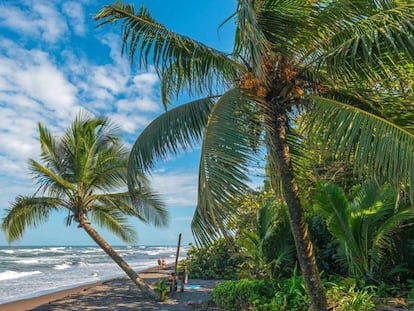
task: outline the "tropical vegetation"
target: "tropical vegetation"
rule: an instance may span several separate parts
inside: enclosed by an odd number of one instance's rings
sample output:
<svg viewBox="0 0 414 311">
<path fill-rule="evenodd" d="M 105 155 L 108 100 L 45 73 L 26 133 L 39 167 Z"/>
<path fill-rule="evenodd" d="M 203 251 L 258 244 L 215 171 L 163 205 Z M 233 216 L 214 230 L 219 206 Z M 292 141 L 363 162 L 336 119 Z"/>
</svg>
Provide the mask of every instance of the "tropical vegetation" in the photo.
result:
<svg viewBox="0 0 414 311">
<path fill-rule="evenodd" d="M 406 255 L 414 253 L 414 243 L 412 209 L 404 193 L 397 192 L 387 184 L 381 184 L 371 180 L 347 192 L 337 185 L 319 181 L 312 194 L 313 209 L 307 213 L 316 253 L 323 275 L 324 286 L 327 291 L 327 303 L 330 310 L 379 310 L 395 298 L 399 299 L 401 308 L 412 306 L 414 275 L 412 260 Z M 238 246 L 232 253 L 227 247 L 228 258 L 239 259 L 230 261 L 222 260 L 220 270 L 216 271 L 215 278 L 227 279 L 225 271 L 229 268 L 236 273 L 231 281 L 225 281 L 216 286 L 213 292 L 213 299 L 218 306 L 225 310 L 241 309 L 246 310 L 309 310 L 310 302 L 305 290 L 303 276 L 298 274 L 296 256 L 286 256 L 285 248 L 271 247 L 271 250 L 280 250 L 272 255 L 263 241 L 254 247 L 249 243 L 247 248 L 241 235 L 247 231 L 254 235 L 258 228 L 240 218 L 240 225 L 235 235 L 239 237 L 234 244 Z M 226 244 L 223 238 L 209 246 L 192 249 L 185 263 L 189 268 L 190 277 L 201 277 L 195 273 L 204 269 L 208 271 L 208 259 L 220 258 Z M 284 243 L 289 232 L 288 219 L 278 216 L 273 222 L 269 243 Z M 251 216 L 256 209 L 256 217 L 249 217 L 259 219 L 263 214 L 262 207 L 271 208 L 277 211 L 283 210 L 277 203 L 255 206 L 260 200 L 251 200 L 252 194 L 248 194 L 245 198 L 238 201 L 250 202 Z M 258 190 L 252 195 L 257 198 L 269 196 L 267 190 Z M 252 258 L 259 258 L 260 274 Z M 242 215 L 247 209 L 245 204 L 239 206 Z M 194 253 L 206 255 L 203 262 Z M 260 290 L 261 286 L 265 287 L 267 291 Z"/>
<path fill-rule="evenodd" d="M 380 187 L 376 182 L 372 181 L 363 185 L 351 203 L 347 198 L 343 190 L 334 184 L 318 185 L 315 201 L 319 212 L 323 215 L 328 229 L 334 237 L 337 247 L 337 262 L 342 265 L 345 274 L 351 277 L 356 277 L 362 279 L 368 284 L 379 284 L 380 280 L 386 280 L 395 277 L 400 271 L 395 269 L 395 258 L 392 258 L 395 253 L 394 244 L 391 238 L 414 223 L 414 211 L 406 197 L 402 197 L 387 185 Z"/>
<path fill-rule="evenodd" d="M 187 267 L 189 275 L 193 278 L 208 279 L 234 279 L 238 277 L 239 266 L 242 262 L 242 258 L 238 256 L 238 252 L 231 252 L 225 240 L 221 239 L 216 241 L 208 247 L 200 248 L 190 244 L 190 248 L 187 252 L 187 257 L 183 264 Z"/>
<path fill-rule="evenodd" d="M 235 12 L 226 22 L 235 21 L 234 50 L 230 53 L 218 51 L 192 39 L 169 30 L 155 20 L 143 5 L 136 12 L 133 6 L 118 2 L 104 7 L 95 17 L 103 24 L 122 22 L 123 51 L 127 50 L 131 63 L 137 59 L 140 65 L 152 64 L 161 77 L 161 90 L 166 112 L 153 121 L 141 134 L 134 144 L 129 161 L 130 185 L 134 186 L 137 182 L 134 177 L 137 171 L 150 171 L 157 159 L 165 159 L 168 155 L 201 143 L 198 202 L 192 224 L 194 234 L 198 242 L 207 244 L 222 236 L 229 237 L 238 213 L 231 200 L 248 192 L 249 169 L 254 161 L 264 152 L 273 193 L 286 204 L 290 230 L 295 242 L 297 257 L 313 310 L 327 310 L 326 298 L 316 261 L 316 250 L 312 243 L 300 181 L 307 166 L 303 164 L 310 146 L 316 148 L 314 155 L 319 155 L 332 162 L 349 160 L 358 175 L 387 179 L 391 186 L 409 192 L 414 179 L 413 168 L 413 144 L 412 65 L 414 58 L 413 33 L 414 4 L 407 0 L 316 1 L 306 0 L 238 0 Z M 200 98 L 170 110 L 167 106 L 184 92 Z"/>
<path fill-rule="evenodd" d="M 129 277 L 141 289 L 149 295 L 154 295 L 140 277 L 127 263 L 102 237 L 95 229 L 93 224 L 108 230 L 125 242 L 132 243 L 136 241 L 136 231 L 130 220 L 135 218 L 145 223 L 162 226 L 167 224 L 168 214 L 158 194 L 150 189 L 148 179 L 137 171 L 135 176 L 139 182 L 134 189 L 127 189 L 127 163 L 129 152 L 122 142 L 119 131 L 107 118 L 90 116 L 85 113 L 79 113 L 72 125 L 61 137 L 57 137 L 45 127 L 39 123 L 41 153 L 39 162 L 30 158 L 29 164 L 33 179 L 37 184 L 37 189 L 32 196 L 18 196 L 8 209 L 2 223 L 2 228 L 8 241 L 13 242 L 22 237 L 28 227 L 36 228 L 47 222 L 53 212 L 61 211 L 66 214 L 65 221 L 66 226 L 75 225 L 86 232 L 112 259 Z"/>
</svg>

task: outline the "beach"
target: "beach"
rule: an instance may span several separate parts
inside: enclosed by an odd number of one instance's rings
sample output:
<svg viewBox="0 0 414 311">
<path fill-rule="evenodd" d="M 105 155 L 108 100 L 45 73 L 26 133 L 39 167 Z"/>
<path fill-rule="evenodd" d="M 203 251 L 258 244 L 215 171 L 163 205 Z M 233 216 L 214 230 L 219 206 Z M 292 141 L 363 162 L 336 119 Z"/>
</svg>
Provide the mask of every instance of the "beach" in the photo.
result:
<svg viewBox="0 0 414 311">
<path fill-rule="evenodd" d="M 22 246 L 0 247 L 0 305 L 15 301 L 27 299 L 90 284 L 95 284 L 120 277 L 126 274 L 120 267 L 97 246 Z M 140 246 L 115 246 L 116 251 L 127 261 L 134 270 L 139 271 L 148 269 L 156 265 L 158 260 L 164 258 L 167 264 L 174 263 L 177 250 L 176 246 Z M 186 258 L 186 246 L 180 248 L 179 260 Z"/>
<path fill-rule="evenodd" d="M 25 310 L 44 311 L 112 310 L 118 310 L 122 311 L 133 310 L 164 310 L 168 311 L 195 310 L 220 310 L 208 303 L 211 299 L 211 292 L 214 287 L 219 281 L 215 280 L 208 280 L 190 279 L 188 283 L 189 287 L 182 292 L 174 292 L 173 295 L 169 294 L 166 300 L 161 302 L 144 296 L 142 294 L 133 282 L 126 277 L 120 277 L 109 280 L 81 286 L 36 297 L 11 302 L 0 305 L 0 311 L 21 311 Z M 152 284 L 156 281 L 162 278 L 167 278 L 173 270 L 173 266 L 169 265 L 163 268 L 155 267 L 137 272 L 148 284 Z"/>
</svg>

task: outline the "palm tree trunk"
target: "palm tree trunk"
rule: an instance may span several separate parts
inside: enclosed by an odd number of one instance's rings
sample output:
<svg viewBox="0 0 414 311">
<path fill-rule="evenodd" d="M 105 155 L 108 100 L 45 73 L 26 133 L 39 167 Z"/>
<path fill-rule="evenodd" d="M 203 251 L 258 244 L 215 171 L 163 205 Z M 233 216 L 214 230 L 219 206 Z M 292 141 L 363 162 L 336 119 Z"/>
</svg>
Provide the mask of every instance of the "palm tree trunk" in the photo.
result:
<svg viewBox="0 0 414 311">
<path fill-rule="evenodd" d="M 314 311 L 326 311 L 327 309 L 325 292 L 321 281 L 316 262 L 313 246 L 310 237 L 308 226 L 305 219 L 300 199 L 298 188 L 292 166 L 289 147 L 287 140 L 286 133 L 288 121 L 287 116 L 287 112 L 281 107 L 269 102 L 270 118 L 269 130 L 275 149 L 283 190 L 283 195 L 287 205 L 290 225 L 296 248 L 299 262 L 304 279 L 306 288 Z"/>
<path fill-rule="evenodd" d="M 155 299 L 157 299 L 156 295 L 151 289 L 139 276 L 119 254 L 105 241 L 89 223 L 84 220 L 81 220 L 81 224 L 84 229 L 88 234 L 112 259 L 128 276 L 138 287 L 145 295 Z"/>
</svg>

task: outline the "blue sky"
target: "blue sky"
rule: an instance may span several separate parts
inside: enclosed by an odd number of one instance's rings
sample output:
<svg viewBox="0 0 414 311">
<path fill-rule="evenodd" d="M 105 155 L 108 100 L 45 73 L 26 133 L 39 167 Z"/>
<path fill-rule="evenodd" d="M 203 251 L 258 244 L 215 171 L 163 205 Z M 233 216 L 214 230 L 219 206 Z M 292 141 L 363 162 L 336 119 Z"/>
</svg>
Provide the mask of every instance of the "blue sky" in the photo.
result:
<svg viewBox="0 0 414 311">
<path fill-rule="evenodd" d="M 140 71 L 135 67 L 131 67 L 127 59 L 121 56 L 119 28 L 108 26 L 97 28 L 92 16 L 104 5 L 113 2 L 86 0 L 67 1 L 49 0 L 2 0 L 0 7 L 0 216 L 4 218 L 4 210 L 17 195 L 32 194 L 36 189 L 28 175 L 27 158 L 38 159 L 39 149 L 37 123 L 41 122 L 57 134 L 61 134 L 81 109 L 86 110 L 96 115 L 105 115 L 120 126 L 126 143 L 131 145 L 146 125 L 163 111 L 160 99 L 158 78 L 150 66 L 147 71 Z M 179 232 L 183 233 L 183 243 L 192 242 L 190 224 L 196 203 L 198 154 L 196 150 L 158 164 L 152 176 L 153 187 L 162 194 L 170 212 L 171 222 L 169 228 L 159 229 L 136 222 L 140 245 L 176 244 Z M 230 21 L 218 31 L 218 26 L 235 10 L 236 0 L 211 0 L 205 1 L 183 0 L 143 0 L 134 2 L 137 9 L 142 2 L 146 5 L 154 18 L 174 31 L 189 36 L 223 51 L 232 51 L 233 27 Z M 54 214 L 48 223 L 39 228 L 27 231 L 17 245 L 89 245 L 94 244 L 82 229 L 66 227 L 63 222 L 64 214 Z M 100 231 L 110 244 L 122 244 L 106 231 Z M 7 245 L 4 235 L 0 233 L 0 245 Z M 176 104 L 188 100 L 182 97 Z"/>
</svg>

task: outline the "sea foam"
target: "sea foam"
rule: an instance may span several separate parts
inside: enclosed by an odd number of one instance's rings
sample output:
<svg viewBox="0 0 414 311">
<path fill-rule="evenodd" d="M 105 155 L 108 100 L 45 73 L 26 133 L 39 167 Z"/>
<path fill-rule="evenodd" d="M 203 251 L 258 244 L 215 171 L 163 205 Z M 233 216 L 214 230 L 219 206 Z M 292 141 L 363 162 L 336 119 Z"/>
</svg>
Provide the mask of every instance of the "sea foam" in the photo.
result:
<svg viewBox="0 0 414 311">
<path fill-rule="evenodd" d="M 0 281 L 14 279 L 21 278 L 32 275 L 36 274 L 40 274 L 43 272 L 37 271 L 23 272 L 11 271 L 13 270 L 8 270 L 1 273 L 0 274 Z"/>
<path fill-rule="evenodd" d="M 24 259 L 22 260 L 18 260 L 14 261 L 15 263 L 22 264 L 32 264 L 37 263 L 40 261 L 36 259 Z"/>
<path fill-rule="evenodd" d="M 55 265 L 53 268 L 53 269 L 58 270 L 64 270 L 70 268 L 70 265 L 68 264 L 58 264 L 60 265 Z"/>
</svg>

